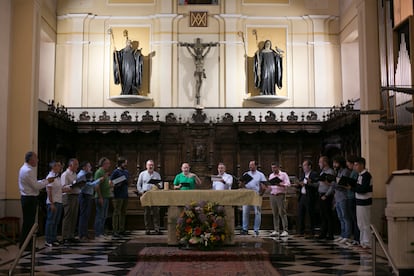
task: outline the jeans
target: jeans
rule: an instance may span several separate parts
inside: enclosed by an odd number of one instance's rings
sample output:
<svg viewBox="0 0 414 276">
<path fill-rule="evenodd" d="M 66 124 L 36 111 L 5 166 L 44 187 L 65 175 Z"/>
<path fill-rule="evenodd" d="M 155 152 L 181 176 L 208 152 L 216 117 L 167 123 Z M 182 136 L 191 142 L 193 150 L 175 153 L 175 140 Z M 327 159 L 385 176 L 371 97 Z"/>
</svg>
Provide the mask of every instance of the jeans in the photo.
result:
<svg viewBox="0 0 414 276">
<path fill-rule="evenodd" d="M 79 208 L 80 212 L 79 217 L 79 224 L 78 228 L 79 238 L 87 238 L 88 236 L 88 224 L 91 211 L 92 203 L 92 195 L 84 194 L 85 193 L 80 193 L 79 198 Z"/>
<path fill-rule="evenodd" d="M 113 211 L 112 220 L 113 232 L 116 233 L 124 232 L 125 230 L 125 223 L 126 211 L 128 203 L 128 199 L 126 198 L 115 198 L 112 200 L 113 206 Z"/>
<path fill-rule="evenodd" d="M 47 204 L 47 216 L 45 228 L 45 238 L 46 242 L 51 243 L 57 241 L 57 229 L 60 222 L 60 220 L 62 216 L 62 212 L 63 208 L 62 203 L 60 203 L 54 202 L 55 209 L 56 210 L 52 211 L 51 206 L 51 204 Z"/>
<path fill-rule="evenodd" d="M 261 220 L 261 207 L 259 206 L 252 206 L 244 205 L 242 211 L 243 209 L 243 222 L 242 229 L 246 231 L 248 230 L 249 222 L 250 209 L 253 208 L 254 208 L 255 215 L 254 224 L 254 231 L 257 232 L 260 230 Z"/>
<path fill-rule="evenodd" d="M 98 198 L 95 198 L 96 209 L 95 224 L 95 237 L 98 237 L 104 234 L 105 223 L 108 211 L 109 202 L 109 198 L 103 198 L 103 205 L 100 205 L 99 200 Z"/>
<path fill-rule="evenodd" d="M 339 235 L 343 238 L 350 238 L 351 228 L 351 226 L 349 214 L 347 208 L 346 200 L 342 200 L 342 201 L 336 203 L 336 209 L 341 228 L 341 235 Z"/>
<path fill-rule="evenodd" d="M 21 196 L 21 202 L 23 217 L 22 231 L 20 237 L 20 246 L 22 246 L 24 241 L 29 233 L 32 227 L 35 222 L 36 217 L 36 213 L 38 206 L 38 201 L 37 196 Z"/>
</svg>

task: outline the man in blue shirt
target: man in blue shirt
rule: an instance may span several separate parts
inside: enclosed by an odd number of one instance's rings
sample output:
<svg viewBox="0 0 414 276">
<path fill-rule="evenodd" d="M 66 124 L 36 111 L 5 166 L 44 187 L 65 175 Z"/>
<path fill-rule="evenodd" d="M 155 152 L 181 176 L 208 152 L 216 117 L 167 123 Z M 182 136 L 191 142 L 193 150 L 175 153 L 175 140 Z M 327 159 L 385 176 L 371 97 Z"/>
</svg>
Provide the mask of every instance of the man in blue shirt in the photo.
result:
<svg viewBox="0 0 414 276">
<path fill-rule="evenodd" d="M 256 237 L 259 236 L 259 231 L 261 223 L 261 206 L 252 206 L 244 205 L 242 210 L 243 218 L 241 235 L 247 235 L 248 233 L 249 219 L 250 209 L 253 208 L 255 213 L 254 226 L 254 234 Z M 263 173 L 257 170 L 257 162 L 253 160 L 249 162 L 249 171 L 243 174 L 248 174 L 252 179 L 246 183 L 244 183 L 246 189 L 250 189 L 255 191 L 259 194 L 260 190 L 261 182 L 267 182 L 266 178 Z"/>
</svg>

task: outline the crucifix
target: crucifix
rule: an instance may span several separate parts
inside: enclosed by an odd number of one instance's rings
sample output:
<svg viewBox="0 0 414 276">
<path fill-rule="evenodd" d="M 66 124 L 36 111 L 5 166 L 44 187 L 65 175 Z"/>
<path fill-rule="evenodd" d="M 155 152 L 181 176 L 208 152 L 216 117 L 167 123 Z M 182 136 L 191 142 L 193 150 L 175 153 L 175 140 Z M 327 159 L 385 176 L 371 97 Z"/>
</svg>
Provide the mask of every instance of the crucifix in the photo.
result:
<svg viewBox="0 0 414 276">
<path fill-rule="evenodd" d="M 202 83 L 202 79 L 206 77 L 204 66 L 204 58 L 209 52 L 211 48 L 219 45 L 219 42 L 201 43 L 201 38 L 196 38 L 196 43 L 187 43 L 179 42 L 179 46 L 186 47 L 188 51 L 194 59 L 195 67 L 194 76 L 196 80 L 196 104 L 200 106 L 200 91 Z"/>
</svg>

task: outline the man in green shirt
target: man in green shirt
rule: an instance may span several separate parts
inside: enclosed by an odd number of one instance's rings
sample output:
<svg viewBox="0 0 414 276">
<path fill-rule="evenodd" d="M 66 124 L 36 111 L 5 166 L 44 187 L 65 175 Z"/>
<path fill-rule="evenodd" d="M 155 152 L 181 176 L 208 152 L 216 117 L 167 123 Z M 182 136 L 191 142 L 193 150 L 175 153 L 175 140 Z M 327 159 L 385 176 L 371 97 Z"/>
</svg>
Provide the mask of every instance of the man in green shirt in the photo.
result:
<svg viewBox="0 0 414 276">
<path fill-rule="evenodd" d="M 201 185 L 201 181 L 199 177 L 195 174 L 190 172 L 190 167 L 188 163 L 183 163 L 181 167 L 182 172 L 176 175 L 176 176 L 173 183 L 174 185 L 174 189 L 179 190 L 194 190 L 196 185 Z"/>
<path fill-rule="evenodd" d="M 107 215 L 108 212 L 109 200 L 111 197 L 111 186 L 109 182 L 109 178 L 108 176 L 111 163 L 109 159 L 104 157 L 99 160 L 99 169 L 95 173 L 94 180 L 104 177 L 104 179 L 100 184 L 95 187 L 96 192 L 95 195 L 96 212 L 95 223 L 95 239 L 99 241 L 104 238 L 104 228 Z"/>
</svg>

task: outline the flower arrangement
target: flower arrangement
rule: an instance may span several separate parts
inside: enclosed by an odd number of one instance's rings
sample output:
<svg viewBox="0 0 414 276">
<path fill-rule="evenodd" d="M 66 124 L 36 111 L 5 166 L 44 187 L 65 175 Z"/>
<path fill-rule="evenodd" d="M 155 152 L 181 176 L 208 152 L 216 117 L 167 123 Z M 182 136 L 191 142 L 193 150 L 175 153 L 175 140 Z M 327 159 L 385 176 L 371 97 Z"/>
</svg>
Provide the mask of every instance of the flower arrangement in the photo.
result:
<svg viewBox="0 0 414 276">
<path fill-rule="evenodd" d="M 201 201 L 200 203 L 193 202 L 186 206 L 178 218 L 176 228 L 176 234 L 179 244 L 183 245 L 192 246 L 190 245 L 196 246 L 201 249 L 212 249 L 222 244 L 227 239 L 229 234 L 225 220 L 225 214 L 224 207 L 212 202 Z"/>
</svg>

